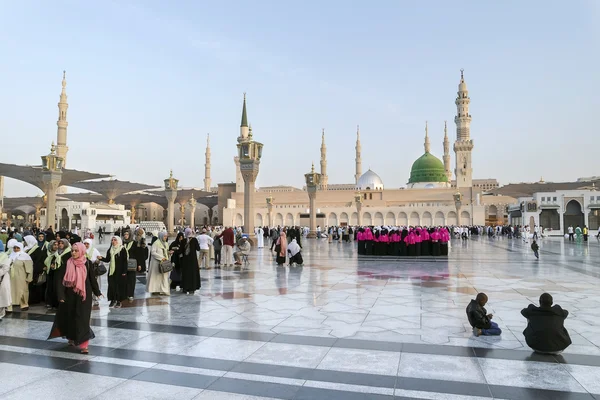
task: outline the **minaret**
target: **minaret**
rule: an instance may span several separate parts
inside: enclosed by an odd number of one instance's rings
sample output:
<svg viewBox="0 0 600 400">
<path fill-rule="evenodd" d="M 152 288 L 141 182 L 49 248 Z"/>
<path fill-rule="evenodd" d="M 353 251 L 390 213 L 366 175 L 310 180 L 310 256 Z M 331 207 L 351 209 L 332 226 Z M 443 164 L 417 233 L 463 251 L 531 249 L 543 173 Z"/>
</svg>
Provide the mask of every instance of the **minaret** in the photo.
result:
<svg viewBox="0 0 600 400">
<path fill-rule="evenodd" d="M 205 191 L 209 192 L 211 187 L 211 179 L 210 175 L 211 169 L 211 160 L 210 141 L 210 137 L 208 133 L 207 135 L 207 143 L 205 155 L 205 172 L 204 187 L 204 191 Z"/>
<path fill-rule="evenodd" d="M 246 93 L 244 93 L 243 101 L 243 105 L 241 121 L 240 130 L 240 138 L 244 139 L 248 138 L 249 132 L 249 128 L 247 116 L 246 105 Z"/>
<path fill-rule="evenodd" d="M 327 168 L 326 150 L 325 137 L 324 128 L 322 131 L 321 158 L 320 160 L 321 172 L 321 188 L 322 190 L 326 190 L 328 185 Z"/>
<path fill-rule="evenodd" d="M 356 183 L 357 185 L 359 180 L 362 175 L 362 170 L 361 149 L 359 126 L 357 124 L 357 131 L 356 148 L 355 146 L 356 151 L 355 164 L 356 162 L 355 169 L 355 185 Z"/>
<path fill-rule="evenodd" d="M 248 139 L 249 133 L 249 128 L 246 107 L 246 93 L 244 93 L 243 101 L 243 105 L 240 129 L 240 135 L 238 138 L 238 142 Z M 240 167 L 239 157 L 235 155 L 234 160 L 236 167 L 236 192 L 240 193 L 244 193 L 244 182 Z"/>
<path fill-rule="evenodd" d="M 470 99 L 468 95 L 467 86 L 464 79 L 464 70 L 461 69 L 461 79 L 458 88 L 457 97 L 455 101 L 457 108 L 457 114 L 454 120 L 456 125 L 457 133 L 456 140 L 454 144 L 455 160 L 455 168 L 456 184 L 457 188 L 463 187 L 468 188 L 472 187 L 472 163 L 471 165 L 472 156 L 473 142 L 470 137 L 470 129 L 471 117 L 469 110 Z"/>
<path fill-rule="evenodd" d="M 59 115 L 57 123 L 57 141 L 56 152 L 57 156 L 63 158 L 63 168 L 65 168 L 67 164 L 67 154 L 68 150 L 67 143 L 67 128 L 68 124 L 67 119 L 67 111 L 68 107 L 66 89 L 66 71 L 63 71 L 62 88 L 60 98 L 58 105 L 59 111 Z M 62 186 L 57 189 L 57 193 L 60 194 L 66 193 L 66 187 Z"/>
<path fill-rule="evenodd" d="M 443 157 L 443 161 L 447 178 L 448 178 L 448 182 L 450 183 L 452 179 L 451 163 L 450 156 L 450 145 L 447 133 L 447 125 L 446 120 L 444 126 Z"/>
<path fill-rule="evenodd" d="M 428 124 L 426 120 L 425 130 L 425 134 L 424 149 L 425 153 L 430 153 L 431 148 L 430 141 L 428 134 Z"/>
</svg>

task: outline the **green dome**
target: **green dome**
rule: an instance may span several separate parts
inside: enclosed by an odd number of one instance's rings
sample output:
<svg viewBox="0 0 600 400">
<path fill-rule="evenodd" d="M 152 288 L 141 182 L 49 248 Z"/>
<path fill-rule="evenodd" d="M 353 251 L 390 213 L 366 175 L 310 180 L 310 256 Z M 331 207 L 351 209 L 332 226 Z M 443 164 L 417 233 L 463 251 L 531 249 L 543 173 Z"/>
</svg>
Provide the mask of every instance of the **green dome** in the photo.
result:
<svg viewBox="0 0 600 400">
<path fill-rule="evenodd" d="M 431 154 L 427 152 L 413 163 L 410 176 L 409 183 L 440 182 L 447 183 L 448 181 L 445 169 L 442 161 Z"/>
</svg>

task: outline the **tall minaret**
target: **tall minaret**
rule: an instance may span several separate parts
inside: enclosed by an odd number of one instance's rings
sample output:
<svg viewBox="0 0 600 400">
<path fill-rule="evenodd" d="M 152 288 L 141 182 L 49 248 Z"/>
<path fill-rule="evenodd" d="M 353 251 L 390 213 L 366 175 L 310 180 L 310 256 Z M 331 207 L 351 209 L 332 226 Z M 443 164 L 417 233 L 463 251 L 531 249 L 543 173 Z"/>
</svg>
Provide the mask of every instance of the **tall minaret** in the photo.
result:
<svg viewBox="0 0 600 400">
<path fill-rule="evenodd" d="M 243 101 L 243 105 L 240 129 L 240 135 L 238 138 L 238 142 L 247 139 L 249 135 L 249 128 L 246 107 L 246 93 L 244 93 Z M 234 160 L 236 167 L 236 192 L 240 193 L 244 193 L 244 183 L 242 173 L 241 173 L 239 157 L 235 155 Z"/>
<path fill-rule="evenodd" d="M 63 71 L 62 88 L 60 98 L 58 105 L 59 111 L 59 115 L 57 123 L 57 139 L 56 154 L 63 159 L 63 168 L 67 167 L 67 154 L 68 150 L 67 141 L 67 128 L 68 124 L 67 119 L 67 111 L 68 107 L 66 89 L 66 71 Z M 58 194 L 66 193 L 66 187 L 62 186 L 57 189 Z"/>
<path fill-rule="evenodd" d="M 362 170 L 361 149 L 359 126 L 357 124 L 357 131 L 356 148 L 355 146 L 356 151 L 355 164 L 356 162 L 355 171 L 355 184 L 359 184 L 358 183 L 359 180 L 362 175 Z"/>
<path fill-rule="evenodd" d="M 470 99 L 468 95 L 467 86 L 464 79 L 464 70 L 461 69 L 461 79 L 458 88 L 457 97 L 455 101 L 457 108 L 457 114 L 454 119 L 457 131 L 457 136 L 454 144 L 455 160 L 455 168 L 456 184 L 457 188 L 468 188 L 472 187 L 472 156 L 473 142 L 470 137 L 470 129 L 471 117 L 469 110 Z"/>
<path fill-rule="evenodd" d="M 211 187 L 211 179 L 210 175 L 211 169 L 211 161 L 210 140 L 210 136 L 211 135 L 207 134 L 207 143 L 205 155 L 205 172 L 204 187 L 204 191 L 205 191 L 209 192 Z"/>
<path fill-rule="evenodd" d="M 321 189 L 326 190 L 328 185 L 327 168 L 326 150 L 325 137 L 324 128 L 322 131 L 321 158 L 320 159 L 321 172 L 320 170 L 321 176 Z"/>
<path fill-rule="evenodd" d="M 430 141 L 428 134 L 428 124 L 426 120 L 425 128 L 425 132 L 424 149 L 425 153 L 430 153 L 431 148 Z"/>
<path fill-rule="evenodd" d="M 443 157 L 443 161 L 446 174 L 449 183 L 450 183 L 452 179 L 452 175 L 450 155 L 450 145 L 447 133 L 447 125 L 446 120 L 444 126 Z"/>
<path fill-rule="evenodd" d="M 240 130 L 240 138 L 242 138 L 246 139 L 248 136 L 249 132 L 249 128 L 247 116 L 246 105 L 246 93 L 244 93 L 243 101 L 243 105 L 241 121 Z"/>
</svg>

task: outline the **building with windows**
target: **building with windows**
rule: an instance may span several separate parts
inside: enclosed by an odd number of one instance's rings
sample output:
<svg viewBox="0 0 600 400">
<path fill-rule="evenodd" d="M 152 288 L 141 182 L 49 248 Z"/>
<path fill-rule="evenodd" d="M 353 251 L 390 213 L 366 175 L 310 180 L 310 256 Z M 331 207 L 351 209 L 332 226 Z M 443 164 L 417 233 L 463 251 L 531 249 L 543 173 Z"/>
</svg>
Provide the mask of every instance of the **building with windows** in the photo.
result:
<svg viewBox="0 0 600 400">
<path fill-rule="evenodd" d="M 593 186 L 587 189 L 548 191 L 532 193 L 533 196 L 519 197 L 517 204 L 509 206 L 509 221 L 516 225 L 542 226 L 546 234 L 560 236 L 566 233 L 569 226 L 582 228 L 586 225 L 591 232 L 597 233 L 600 226 L 600 193 Z"/>
</svg>

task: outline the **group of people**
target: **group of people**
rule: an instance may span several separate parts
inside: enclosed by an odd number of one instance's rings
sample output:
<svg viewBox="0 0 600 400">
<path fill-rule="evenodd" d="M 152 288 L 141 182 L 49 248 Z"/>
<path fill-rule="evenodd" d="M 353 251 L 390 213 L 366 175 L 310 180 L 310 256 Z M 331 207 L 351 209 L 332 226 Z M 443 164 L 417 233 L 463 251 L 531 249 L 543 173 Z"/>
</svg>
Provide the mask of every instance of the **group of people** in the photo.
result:
<svg viewBox="0 0 600 400">
<path fill-rule="evenodd" d="M 572 342 L 568 332 L 564 326 L 564 322 L 569 313 L 558 305 L 553 303 L 553 297 L 548 293 L 543 293 L 539 299 L 539 307 L 532 304 L 521 310 L 521 315 L 527 319 L 527 326 L 523 332 L 527 345 L 536 352 L 546 354 L 558 354 L 565 350 Z M 502 331 L 496 322 L 492 321 L 493 315 L 488 313 L 485 307 L 488 301 L 488 296 L 484 293 L 478 293 L 475 299 L 471 300 L 466 309 L 468 320 L 473 330 L 474 336 L 494 336 L 501 335 Z"/>
<path fill-rule="evenodd" d="M 450 240 L 450 235 L 448 229 L 444 227 L 426 228 L 428 227 L 384 227 L 361 227 L 356 230 L 356 237 L 359 255 L 390 256 L 406 256 L 410 257 L 431 256 L 435 257 L 448 255 L 448 244 Z"/>
</svg>

